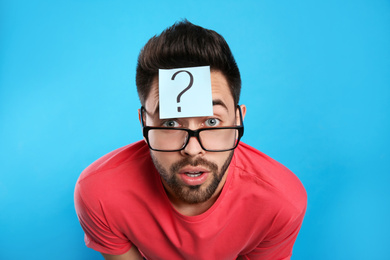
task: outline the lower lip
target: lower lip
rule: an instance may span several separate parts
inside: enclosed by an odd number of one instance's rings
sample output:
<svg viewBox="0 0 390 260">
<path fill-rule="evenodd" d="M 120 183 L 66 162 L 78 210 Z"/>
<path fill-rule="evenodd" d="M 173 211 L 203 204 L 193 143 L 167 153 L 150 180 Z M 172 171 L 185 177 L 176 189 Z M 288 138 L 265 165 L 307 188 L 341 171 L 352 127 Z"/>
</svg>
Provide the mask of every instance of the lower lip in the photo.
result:
<svg viewBox="0 0 390 260">
<path fill-rule="evenodd" d="M 179 175 L 184 183 L 190 186 L 195 186 L 203 184 L 206 181 L 209 174 L 208 172 L 205 172 L 200 175 L 195 177 L 191 177 L 186 174 L 183 173 Z"/>
</svg>

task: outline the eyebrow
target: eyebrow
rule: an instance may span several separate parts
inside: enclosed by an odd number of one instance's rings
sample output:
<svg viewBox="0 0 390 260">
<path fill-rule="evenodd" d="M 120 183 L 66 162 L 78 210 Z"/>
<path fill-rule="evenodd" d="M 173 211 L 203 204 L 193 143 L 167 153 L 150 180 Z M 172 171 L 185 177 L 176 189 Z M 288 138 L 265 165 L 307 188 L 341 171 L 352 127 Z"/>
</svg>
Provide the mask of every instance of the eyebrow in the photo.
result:
<svg viewBox="0 0 390 260">
<path fill-rule="evenodd" d="M 227 112 L 228 110 L 228 109 L 225 103 L 220 99 L 214 99 L 212 102 L 213 106 L 219 105 L 223 107 L 223 109 L 224 107 Z"/>
</svg>

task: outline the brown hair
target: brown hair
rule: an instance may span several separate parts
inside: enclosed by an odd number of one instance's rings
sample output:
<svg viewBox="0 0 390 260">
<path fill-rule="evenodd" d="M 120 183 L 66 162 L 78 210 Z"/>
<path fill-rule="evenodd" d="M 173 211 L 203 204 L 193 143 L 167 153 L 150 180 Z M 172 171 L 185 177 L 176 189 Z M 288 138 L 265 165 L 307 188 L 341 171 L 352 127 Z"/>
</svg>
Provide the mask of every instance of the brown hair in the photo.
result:
<svg viewBox="0 0 390 260">
<path fill-rule="evenodd" d="M 202 66 L 210 66 L 210 69 L 222 72 L 226 78 L 235 103 L 238 104 L 240 95 L 241 85 L 241 81 L 239 69 L 228 45 L 222 36 L 212 30 L 209 30 L 193 24 L 185 20 L 183 20 L 166 29 L 159 35 L 153 37 L 148 41 L 139 54 L 136 72 L 136 82 L 138 94 L 142 105 L 144 106 L 147 97 L 150 91 L 152 82 L 158 75 L 158 69 L 166 69 Z"/>
</svg>

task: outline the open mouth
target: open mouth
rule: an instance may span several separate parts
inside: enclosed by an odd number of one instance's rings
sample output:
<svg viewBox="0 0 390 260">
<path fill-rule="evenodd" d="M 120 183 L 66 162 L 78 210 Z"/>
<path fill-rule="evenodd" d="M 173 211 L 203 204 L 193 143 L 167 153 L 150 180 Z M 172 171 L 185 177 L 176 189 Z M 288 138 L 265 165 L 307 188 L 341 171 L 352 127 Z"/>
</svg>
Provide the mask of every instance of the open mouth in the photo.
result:
<svg viewBox="0 0 390 260">
<path fill-rule="evenodd" d="M 179 175 L 182 181 L 187 185 L 191 186 L 196 185 L 200 185 L 207 181 L 209 173 L 210 173 L 208 170 L 203 167 L 195 167 L 190 166 L 183 168 L 181 172 L 179 172 Z"/>
<path fill-rule="evenodd" d="M 205 172 L 186 172 L 185 174 L 188 176 L 193 178 L 198 177 L 204 173 Z"/>
</svg>

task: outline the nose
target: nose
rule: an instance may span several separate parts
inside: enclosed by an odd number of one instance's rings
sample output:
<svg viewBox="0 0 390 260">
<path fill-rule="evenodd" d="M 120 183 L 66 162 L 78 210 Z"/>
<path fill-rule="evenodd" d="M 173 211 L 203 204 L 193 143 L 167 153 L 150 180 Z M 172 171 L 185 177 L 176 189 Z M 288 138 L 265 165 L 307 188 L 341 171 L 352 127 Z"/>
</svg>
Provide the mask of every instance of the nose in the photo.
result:
<svg viewBox="0 0 390 260">
<path fill-rule="evenodd" d="M 188 143 L 184 149 L 180 151 L 183 154 L 181 155 L 193 157 L 199 155 L 203 155 L 205 152 L 202 148 L 197 138 L 195 137 L 190 137 Z"/>
</svg>

